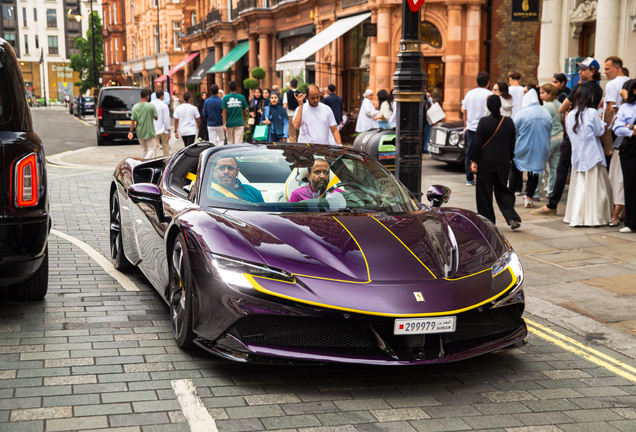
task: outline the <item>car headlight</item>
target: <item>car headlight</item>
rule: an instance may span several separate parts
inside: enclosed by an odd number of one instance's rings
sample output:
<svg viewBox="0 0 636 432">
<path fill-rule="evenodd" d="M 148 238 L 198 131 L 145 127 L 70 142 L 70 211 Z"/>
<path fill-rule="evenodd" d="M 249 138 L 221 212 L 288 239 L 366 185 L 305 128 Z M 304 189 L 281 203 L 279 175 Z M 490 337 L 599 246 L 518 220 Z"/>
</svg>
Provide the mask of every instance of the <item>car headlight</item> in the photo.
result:
<svg viewBox="0 0 636 432">
<path fill-rule="evenodd" d="M 460 135 L 457 133 L 452 133 L 449 138 L 449 144 L 453 146 L 459 145 L 458 144 L 460 140 Z"/>
<path fill-rule="evenodd" d="M 492 276 L 495 277 L 509 267 L 512 272 L 518 280 L 523 280 L 523 269 L 519 259 L 516 253 L 512 251 L 507 251 L 492 265 Z"/>
<path fill-rule="evenodd" d="M 212 254 L 212 263 L 217 273 L 219 278 L 229 285 L 242 288 L 252 288 L 252 285 L 246 277 L 248 275 L 262 277 L 291 283 L 295 282 L 294 277 L 289 273 L 283 270 L 273 269 L 267 266 L 263 265 L 245 262 L 245 261 L 230 259 Z"/>
</svg>

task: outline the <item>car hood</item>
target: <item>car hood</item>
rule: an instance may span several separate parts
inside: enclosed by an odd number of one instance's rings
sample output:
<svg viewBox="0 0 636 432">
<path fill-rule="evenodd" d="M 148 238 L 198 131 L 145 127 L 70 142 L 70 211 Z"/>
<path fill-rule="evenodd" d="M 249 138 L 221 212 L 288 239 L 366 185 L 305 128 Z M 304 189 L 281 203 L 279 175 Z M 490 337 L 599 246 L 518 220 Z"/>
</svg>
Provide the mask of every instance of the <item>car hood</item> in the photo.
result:
<svg viewBox="0 0 636 432">
<path fill-rule="evenodd" d="M 224 215 L 227 219 L 268 265 L 285 270 L 295 275 L 321 279 L 358 282 L 380 281 L 419 281 L 466 276 L 490 267 L 495 257 L 482 234 L 467 218 L 460 218 L 464 226 L 453 227 L 444 215 L 435 211 L 425 210 L 401 215 L 371 214 L 267 214 L 230 211 Z"/>
</svg>

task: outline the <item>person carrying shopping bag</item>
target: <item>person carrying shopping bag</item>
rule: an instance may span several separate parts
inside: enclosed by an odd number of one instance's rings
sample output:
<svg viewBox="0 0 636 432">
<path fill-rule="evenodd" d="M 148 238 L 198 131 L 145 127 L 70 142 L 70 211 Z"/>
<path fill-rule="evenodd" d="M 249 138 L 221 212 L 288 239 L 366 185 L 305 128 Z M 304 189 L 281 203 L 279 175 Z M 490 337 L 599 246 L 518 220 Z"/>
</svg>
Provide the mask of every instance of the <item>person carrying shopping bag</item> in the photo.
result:
<svg viewBox="0 0 636 432">
<path fill-rule="evenodd" d="M 268 142 L 284 142 L 287 140 L 289 131 L 289 120 L 286 109 L 281 105 L 278 93 L 272 92 L 270 95 L 270 102 L 269 106 L 265 106 L 261 123 L 268 126 Z"/>
</svg>

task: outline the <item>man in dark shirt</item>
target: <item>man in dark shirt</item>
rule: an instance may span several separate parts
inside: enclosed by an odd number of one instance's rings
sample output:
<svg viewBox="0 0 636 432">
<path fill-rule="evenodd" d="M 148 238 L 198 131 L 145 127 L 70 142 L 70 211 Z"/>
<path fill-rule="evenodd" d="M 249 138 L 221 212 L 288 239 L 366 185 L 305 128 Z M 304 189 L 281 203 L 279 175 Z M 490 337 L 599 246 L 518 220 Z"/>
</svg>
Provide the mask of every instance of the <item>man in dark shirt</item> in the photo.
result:
<svg viewBox="0 0 636 432">
<path fill-rule="evenodd" d="M 596 108 L 601 107 L 603 96 L 603 91 L 598 82 L 600 79 L 600 65 L 595 59 L 588 57 L 582 62 L 577 64 L 580 71 L 581 82 L 574 87 L 562 104 L 558 114 L 566 115 L 572 107 L 573 101 L 579 87 L 584 85 L 591 86 L 594 91 L 593 103 Z M 560 149 L 560 157 L 557 169 L 557 175 L 553 192 L 547 205 L 530 213 L 534 215 L 556 215 L 557 206 L 562 196 L 565 186 L 569 170 L 571 166 L 572 149 L 570 139 L 564 130 L 564 137 Z"/>
<path fill-rule="evenodd" d="M 327 88 L 328 96 L 324 100 L 324 104 L 330 107 L 334 115 L 334 117 L 339 128 L 339 130 L 342 125 L 343 105 L 343 99 L 335 93 L 336 89 L 335 85 L 329 84 Z"/>
<path fill-rule="evenodd" d="M 217 85 L 212 85 L 210 91 L 212 96 L 205 100 L 202 116 L 207 117 L 208 140 L 215 145 L 222 145 L 224 142 L 223 119 L 222 114 L 222 102 L 218 95 L 219 89 Z"/>
</svg>

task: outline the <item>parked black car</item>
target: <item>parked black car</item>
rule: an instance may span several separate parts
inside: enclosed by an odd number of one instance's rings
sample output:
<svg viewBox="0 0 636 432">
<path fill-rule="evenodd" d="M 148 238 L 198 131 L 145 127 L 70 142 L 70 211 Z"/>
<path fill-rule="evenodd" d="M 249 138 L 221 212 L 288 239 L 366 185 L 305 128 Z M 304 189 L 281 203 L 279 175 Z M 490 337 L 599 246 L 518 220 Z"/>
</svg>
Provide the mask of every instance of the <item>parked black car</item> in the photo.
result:
<svg viewBox="0 0 636 432">
<path fill-rule="evenodd" d="M 464 125 L 462 120 L 438 124 L 432 127 L 430 139 L 428 147 L 431 159 L 446 162 L 452 164 L 464 164 L 466 151 L 465 146 Z"/>
<path fill-rule="evenodd" d="M 0 287 L 6 287 L 12 299 L 17 301 L 40 300 L 46 295 L 48 283 L 48 255 L 47 240 L 51 225 L 47 192 L 46 163 L 41 140 L 34 131 L 22 75 L 18 61 L 12 48 L 6 40 L 0 39 Z"/>
<path fill-rule="evenodd" d="M 95 98 L 91 96 L 85 96 L 84 99 L 85 100 L 84 107 L 84 111 L 83 116 L 89 115 L 95 115 Z M 74 107 L 74 115 L 81 118 L 82 114 L 79 105 L 76 100 Z"/>
<path fill-rule="evenodd" d="M 101 89 L 98 97 L 97 108 L 97 142 L 99 146 L 106 145 L 114 140 L 128 140 L 127 136 L 130 129 L 132 109 L 133 105 L 140 101 L 140 94 L 141 88 L 123 87 L 105 87 Z M 134 131 L 135 138 L 136 140 L 136 131 Z"/>
</svg>

